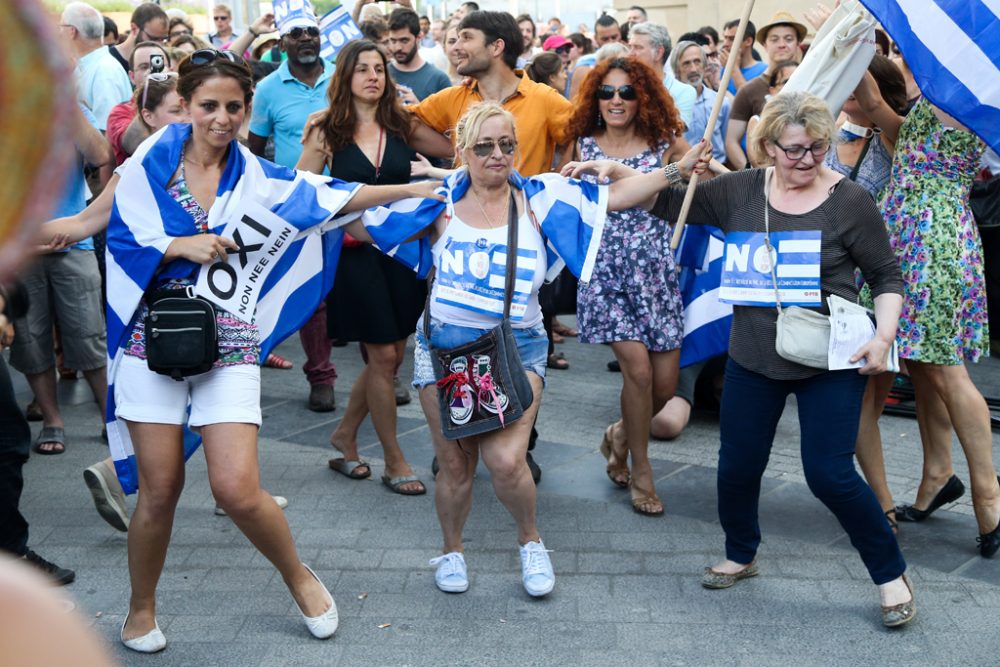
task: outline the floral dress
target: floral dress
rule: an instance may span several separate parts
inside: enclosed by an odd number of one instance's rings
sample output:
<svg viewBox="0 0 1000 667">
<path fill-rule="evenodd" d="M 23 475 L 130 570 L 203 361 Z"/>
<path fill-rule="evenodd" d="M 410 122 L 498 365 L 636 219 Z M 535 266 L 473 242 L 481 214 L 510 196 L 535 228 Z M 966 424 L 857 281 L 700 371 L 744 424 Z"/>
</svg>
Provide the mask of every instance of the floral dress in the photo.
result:
<svg viewBox="0 0 1000 667">
<path fill-rule="evenodd" d="M 663 352 L 680 348 L 683 336 L 683 308 L 673 253 L 670 248 L 670 228 L 664 221 L 638 207 L 626 210 L 608 213 L 591 280 L 588 284 L 581 284 L 578 293 L 578 320 L 581 341 L 587 343 L 605 343 L 625 341 L 639 341 L 653 352 Z M 613 159 L 642 172 L 652 171 L 660 166 L 660 156 L 669 145 L 661 144 L 655 151 L 648 149 L 635 156 L 624 159 L 607 157 L 592 136 L 580 139 L 581 160 Z"/>
<path fill-rule="evenodd" d="M 889 231 L 891 245 L 901 266 L 904 283 L 904 302 L 897 336 L 901 358 L 928 363 L 955 365 L 989 355 L 989 342 L 982 245 L 969 205 L 969 193 L 984 147 L 982 142 L 971 132 L 945 129 L 926 100 L 919 100 L 902 125 L 896 147 L 891 179 L 881 206 Z"/>
</svg>

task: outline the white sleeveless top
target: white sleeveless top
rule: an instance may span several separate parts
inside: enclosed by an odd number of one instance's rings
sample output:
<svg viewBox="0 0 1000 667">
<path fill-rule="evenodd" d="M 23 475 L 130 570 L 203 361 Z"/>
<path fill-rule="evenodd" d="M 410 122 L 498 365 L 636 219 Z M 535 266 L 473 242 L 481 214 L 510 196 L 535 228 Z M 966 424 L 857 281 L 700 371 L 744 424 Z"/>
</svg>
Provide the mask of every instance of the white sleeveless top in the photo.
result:
<svg viewBox="0 0 1000 667">
<path fill-rule="evenodd" d="M 507 250 L 507 224 L 490 230 L 471 227 L 456 216 L 453 206 L 449 201 L 447 213 L 449 221 L 443 235 L 434 245 L 432 250 L 436 272 L 430 299 L 430 311 L 432 318 L 451 324 L 476 328 L 491 328 L 497 325 L 503 313 Z M 541 234 L 532 221 L 525 201 L 524 212 L 518 220 L 518 241 L 515 284 L 510 314 L 511 327 L 527 329 L 537 326 L 543 320 L 538 300 L 538 291 L 544 281 L 547 268 L 546 250 Z"/>
</svg>

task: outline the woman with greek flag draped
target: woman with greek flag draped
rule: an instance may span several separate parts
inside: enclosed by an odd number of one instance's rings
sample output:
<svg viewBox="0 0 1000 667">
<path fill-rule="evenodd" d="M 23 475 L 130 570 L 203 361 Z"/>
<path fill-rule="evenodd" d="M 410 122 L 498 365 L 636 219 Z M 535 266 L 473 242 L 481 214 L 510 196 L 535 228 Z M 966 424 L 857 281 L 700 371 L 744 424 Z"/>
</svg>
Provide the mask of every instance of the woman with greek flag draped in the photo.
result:
<svg viewBox="0 0 1000 667">
<path fill-rule="evenodd" d="M 208 49 L 196 52 L 180 64 L 178 89 L 192 123 L 170 125 L 146 140 L 126 166 L 116 192 L 108 234 L 108 250 L 109 440 L 123 486 L 128 492 L 141 487 L 128 535 L 131 600 L 120 637 L 127 648 L 146 654 L 164 649 L 167 640 L 156 624 L 155 595 L 173 525 L 174 512 L 184 481 L 184 425 L 199 432 L 204 444 L 210 484 L 216 500 L 258 550 L 276 566 L 294 598 L 310 633 L 319 638 L 331 637 L 339 624 L 335 602 L 317 576 L 299 560 L 285 516 L 260 485 L 256 443 L 261 420 L 259 358 L 303 323 L 332 283 L 342 235 L 338 228 L 353 217 L 343 215 L 405 197 L 431 196 L 433 184 L 372 188 L 281 168 L 254 156 L 235 141 L 253 95 L 251 69 L 235 54 Z M 282 254 L 270 264 L 253 312 L 243 317 L 218 308 L 219 359 L 210 371 L 176 381 L 148 369 L 144 317 L 148 310 L 146 293 L 174 289 L 178 295 L 192 289 L 202 268 L 224 262 L 239 266 L 249 245 L 221 235 L 228 222 L 239 221 L 248 205 L 261 207 L 285 224 L 289 236 Z"/>
</svg>

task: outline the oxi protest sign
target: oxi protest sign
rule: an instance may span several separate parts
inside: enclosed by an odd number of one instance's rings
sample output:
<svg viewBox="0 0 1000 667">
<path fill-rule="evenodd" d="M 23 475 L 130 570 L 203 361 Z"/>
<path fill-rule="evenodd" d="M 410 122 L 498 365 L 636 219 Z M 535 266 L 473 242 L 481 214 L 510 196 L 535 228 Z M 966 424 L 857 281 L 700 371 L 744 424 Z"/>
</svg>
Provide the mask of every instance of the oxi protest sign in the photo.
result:
<svg viewBox="0 0 1000 667">
<path fill-rule="evenodd" d="M 299 230 L 256 202 L 246 201 L 227 223 L 220 235 L 231 239 L 237 244 L 237 249 L 229 251 L 227 260 L 220 260 L 208 265 L 203 265 L 199 272 L 195 287 L 195 293 L 246 322 L 252 322 L 259 297 L 267 276 L 298 234 Z"/>
<path fill-rule="evenodd" d="M 821 306 L 820 266 L 822 235 L 820 231 L 788 231 L 769 233 L 773 252 L 768 252 L 764 233 L 744 232 L 731 232 L 726 235 L 723 267 L 718 300 L 734 305 L 755 306 L 775 306 L 775 278 L 782 305 L 793 306 L 814 307 Z M 775 269 L 773 278 L 771 271 L 772 260 Z"/>
</svg>

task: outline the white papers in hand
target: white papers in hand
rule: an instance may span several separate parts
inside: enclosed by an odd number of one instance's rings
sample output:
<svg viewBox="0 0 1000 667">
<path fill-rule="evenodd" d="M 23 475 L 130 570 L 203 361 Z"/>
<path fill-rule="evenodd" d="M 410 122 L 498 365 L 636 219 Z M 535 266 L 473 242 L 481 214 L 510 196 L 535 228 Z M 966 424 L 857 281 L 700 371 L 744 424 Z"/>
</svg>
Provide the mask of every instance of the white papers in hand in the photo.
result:
<svg viewBox="0 0 1000 667">
<path fill-rule="evenodd" d="M 875 336 L 876 328 L 870 310 L 832 294 L 827 300 L 830 312 L 831 332 L 828 353 L 829 370 L 838 370 L 863 367 L 866 363 L 864 359 L 851 363 L 849 359 Z M 894 341 L 889 353 L 887 361 L 888 370 L 898 373 L 898 351 Z"/>
</svg>

